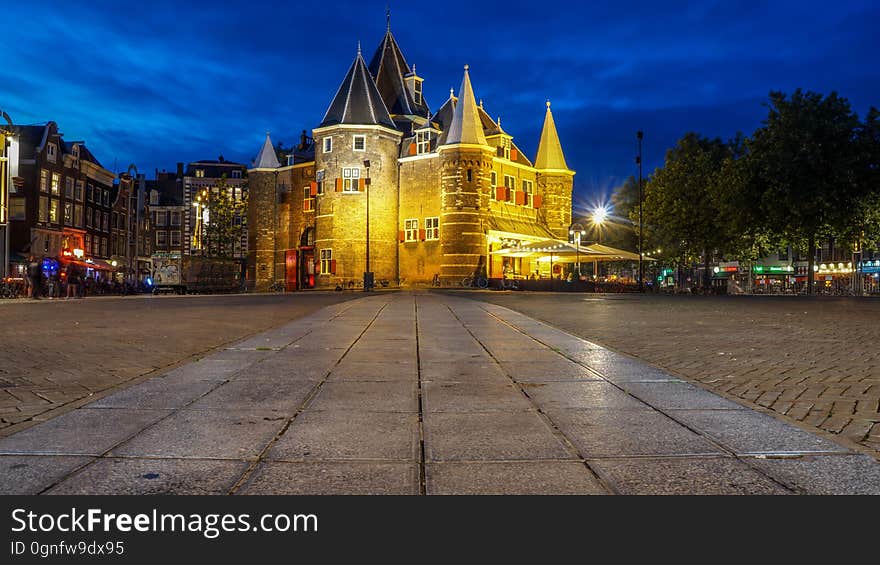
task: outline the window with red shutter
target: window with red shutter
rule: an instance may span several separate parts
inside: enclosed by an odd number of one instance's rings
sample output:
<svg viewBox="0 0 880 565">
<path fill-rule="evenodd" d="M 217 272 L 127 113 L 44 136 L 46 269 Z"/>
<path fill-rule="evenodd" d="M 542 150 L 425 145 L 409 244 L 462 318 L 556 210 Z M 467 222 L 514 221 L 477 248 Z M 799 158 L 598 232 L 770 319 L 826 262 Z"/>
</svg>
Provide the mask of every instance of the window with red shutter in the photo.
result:
<svg viewBox="0 0 880 565">
<path fill-rule="evenodd" d="M 537 194 L 533 196 L 533 207 L 537 209 L 542 207 L 542 195 Z"/>
<path fill-rule="evenodd" d="M 405 231 L 403 230 L 399 230 L 399 240 L 400 242 L 404 242 L 405 240 Z"/>
<path fill-rule="evenodd" d="M 341 178 L 336 178 L 335 187 L 335 191 L 338 192 L 342 192 L 343 186 L 343 179 Z"/>
<path fill-rule="evenodd" d="M 518 152 L 517 150 L 512 148 L 510 152 L 510 160 L 515 161 L 519 160 L 518 159 Z"/>
<path fill-rule="evenodd" d="M 337 262 L 335 259 L 331 259 L 330 262 L 330 273 L 332 274 L 336 274 L 337 270 Z"/>
<path fill-rule="evenodd" d="M 310 195 L 313 197 L 317 195 L 317 183 L 316 181 L 312 181 L 311 183 L 310 181 Z"/>
<path fill-rule="evenodd" d="M 420 241 L 425 241 L 426 237 L 426 230 L 424 229 L 420 229 L 419 232 L 419 237 Z"/>
<path fill-rule="evenodd" d="M 515 204 L 520 205 L 524 205 L 525 203 L 525 193 L 521 191 L 517 191 L 516 193 L 515 191 Z"/>
<path fill-rule="evenodd" d="M 364 178 L 360 178 L 358 184 L 358 190 L 360 191 L 364 191 L 365 187 L 365 183 L 366 179 Z"/>
<path fill-rule="evenodd" d="M 408 150 L 408 154 L 411 155 L 416 155 L 417 153 L 417 147 L 416 143 L 411 143 L 409 146 Z"/>
</svg>

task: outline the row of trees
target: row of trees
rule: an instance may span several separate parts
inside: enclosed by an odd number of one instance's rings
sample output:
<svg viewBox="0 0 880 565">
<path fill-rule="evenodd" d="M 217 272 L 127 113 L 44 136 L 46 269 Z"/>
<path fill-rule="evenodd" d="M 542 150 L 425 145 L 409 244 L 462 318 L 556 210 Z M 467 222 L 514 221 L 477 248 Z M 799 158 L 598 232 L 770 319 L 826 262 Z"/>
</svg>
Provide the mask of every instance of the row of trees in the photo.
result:
<svg viewBox="0 0 880 565">
<path fill-rule="evenodd" d="M 873 107 L 862 121 L 843 97 L 796 90 L 791 96 L 773 91 L 767 103 L 768 115 L 762 126 L 748 138 L 739 134 L 731 140 L 712 139 L 688 132 L 665 156 L 665 163 L 646 180 L 643 205 L 645 249 L 662 249 L 664 258 L 683 264 L 702 263 L 705 267 L 704 284 L 708 285 L 710 263 L 720 260 L 753 261 L 789 244 L 809 258 L 808 287 L 812 293 L 814 261 L 817 243 L 829 237 L 854 249 L 876 248 L 880 235 L 880 111 Z M 637 182 L 631 178 L 612 196 L 619 215 L 627 212 L 638 229 Z"/>
</svg>

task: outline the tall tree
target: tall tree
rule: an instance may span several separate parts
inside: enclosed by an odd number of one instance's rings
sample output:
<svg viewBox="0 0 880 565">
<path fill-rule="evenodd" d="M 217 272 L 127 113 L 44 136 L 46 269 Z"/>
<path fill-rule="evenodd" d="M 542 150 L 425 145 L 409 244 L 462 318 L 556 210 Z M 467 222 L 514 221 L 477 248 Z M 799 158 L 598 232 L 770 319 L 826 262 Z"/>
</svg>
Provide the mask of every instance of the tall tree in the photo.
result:
<svg viewBox="0 0 880 565">
<path fill-rule="evenodd" d="M 240 242 L 244 232 L 244 228 L 247 211 L 247 193 L 244 187 L 234 187 L 235 193 L 223 177 L 209 195 L 207 206 L 208 212 L 208 221 L 205 227 L 206 244 L 209 256 L 225 258 L 232 258 L 240 249 Z"/>
<path fill-rule="evenodd" d="M 808 275 L 808 292 L 813 293 L 815 255 L 817 238 L 828 236 L 846 225 L 853 193 L 857 186 L 855 176 L 857 155 L 854 133 L 860 123 L 847 100 L 833 93 L 826 97 L 814 92 L 802 92 L 799 88 L 790 97 L 780 92 L 771 92 L 768 116 L 747 146 L 760 181 L 765 188 L 761 200 L 761 207 L 770 227 L 795 243 L 806 243 L 809 258 Z"/>
<path fill-rule="evenodd" d="M 632 175 L 612 192 L 611 201 L 614 217 L 624 219 L 624 225 L 615 225 L 613 229 L 608 230 L 607 236 L 604 240 L 608 245 L 630 251 L 637 251 L 638 245 L 638 181 Z"/>
<path fill-rule="evenodd" d="M 702 256 L 704 265 L 703 286 L 708 286 L 710 278 L 710 262 L 715 250 L 723 246 L 728 238 L 724 223 L 720 221 L 719 201 L 717 191 L 719 180 L 718 173 L 724 160 L 731 155 L 730 147 L 718 138 L 712 139 L 705 138 L 695 133 L 687 133 L 666 155 L 664 166 L 655 172 L 646 186 L 643 210 L 645 226 L 649 248 L 662 247 L 665 256 L 673 257 L 681 263 L 695 261 L 697 257 Z"/>
</svg>

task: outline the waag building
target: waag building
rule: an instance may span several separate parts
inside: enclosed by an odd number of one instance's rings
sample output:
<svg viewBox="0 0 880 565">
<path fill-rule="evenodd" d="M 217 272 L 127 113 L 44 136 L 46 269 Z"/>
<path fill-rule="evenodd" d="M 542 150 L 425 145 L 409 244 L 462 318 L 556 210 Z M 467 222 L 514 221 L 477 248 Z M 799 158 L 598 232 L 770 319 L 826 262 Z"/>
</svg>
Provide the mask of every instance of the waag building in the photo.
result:
<svg viewBox="0 0 880 565">
<path fill-rule="evenodd" d="M 571 199 L 574 171 L 568 169 L 548 101 L 537 154 L 533 161 L 521 151 L 510 134 L 476 101 L 467 65 L 457 97 L 454 92 L 433 112 L 423 96 L 423 78 L 408 64 L 389 27 L 368 65 L 359 51 L 316 128 L 288 155 L 275 149 L 268 135 L 249 172 L 248 279 L 255 291 L 284 287 L 288 290 L 360 286 L 364 272 L 372 272 L 377 286 L 457 285 L 468 276 L 498 279 L 510 274 L 553 275 L 532 259 L 493 255 L 492 251 L 547 239 L 567 239 L 571 215 Z"/>
</svg>

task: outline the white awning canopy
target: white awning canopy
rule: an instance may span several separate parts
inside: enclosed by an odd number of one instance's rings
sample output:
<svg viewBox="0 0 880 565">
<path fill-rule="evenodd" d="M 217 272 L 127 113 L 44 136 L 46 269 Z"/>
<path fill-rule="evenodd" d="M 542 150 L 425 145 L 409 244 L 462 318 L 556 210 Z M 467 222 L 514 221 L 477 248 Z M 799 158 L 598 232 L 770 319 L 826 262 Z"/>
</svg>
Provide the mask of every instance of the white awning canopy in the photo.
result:
<svg viewBox="0 0 880 565">
<path fill-rule="evenodd" d="M 580 260 L 581 262 L 639 260 L 639 254 L 600 244 L 580 245 L 557 239 L 549 239 L 519 246 L 506 248 L 491 252 L 492 255 L 496 255 L 512 257 L 531 257 L 540 259 L 546 257 L 554 262 L 574 262 Z M 644 261 L 654 261 L 655 259 L 643 256 Z"/>
</svg>

